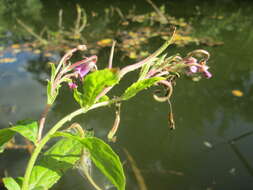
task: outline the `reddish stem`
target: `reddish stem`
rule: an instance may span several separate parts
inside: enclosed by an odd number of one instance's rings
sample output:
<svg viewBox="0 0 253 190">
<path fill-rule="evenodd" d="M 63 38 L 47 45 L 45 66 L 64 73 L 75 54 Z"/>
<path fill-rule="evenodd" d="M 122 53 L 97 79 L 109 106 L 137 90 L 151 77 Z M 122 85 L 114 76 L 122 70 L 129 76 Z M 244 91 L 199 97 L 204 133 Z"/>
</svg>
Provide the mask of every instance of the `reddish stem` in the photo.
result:
<svg viewBox="0 0 253 190">
<path fill-rule="evenodd" d="M 41 116 L 41 118 L 39 122 L 39 129 L 38 133 L 37 142 L 39 142 L 42 136 L 42 134 L 45 123 L 46 118 L 49 111 L 51 107 L 50 103 L 49 105 L 48 103 L 45 107 L 45 108 Z"/>
</svg>

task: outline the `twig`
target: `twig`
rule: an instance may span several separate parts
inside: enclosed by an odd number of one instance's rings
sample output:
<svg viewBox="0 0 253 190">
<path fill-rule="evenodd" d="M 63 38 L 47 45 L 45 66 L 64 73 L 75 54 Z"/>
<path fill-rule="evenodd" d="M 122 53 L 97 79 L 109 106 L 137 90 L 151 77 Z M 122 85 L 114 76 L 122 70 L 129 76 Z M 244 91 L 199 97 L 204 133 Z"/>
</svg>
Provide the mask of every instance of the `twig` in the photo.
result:
<svg viewBox="0 0 253 190">
<path fill-rule="evenodd" d="M 120 122 L 120 108 L 121 104 L 120 103 L 116 103 L 116 107 L 115 118 L 114 123 L 112 128 L 108 134 L 107 137 L 109 141 L 116 142 L 116 138 L 117 138 L 115 135 L 118 129 Z"/>
<path fill-rule="evenodd" d="M 115 46 L 116 45 L 116 41 L 114 40 L 113 39 L 112 48 L 111 49 L 109 61 L 108 68 L 111 69 L 112 67 L 113 58 Z"/>
<path fill-rule="evenodd" d="M 28 26 L 21 21 L 22 20 L 17 19 L 17 21 L 24 29 L 38 40 L 44 45 L 47 45 L 48 43 L 48 41 L 44 39 L 37 34 Z"/>
<path fill-rule="evenodd" d="M 37 138 L 37 142 L 39 142 L 41 139 L 43 130 L 45 123 L 46 118 L 49 111 L 51 107 L 50 103 L 49 105 L 48 103 L 45 107 L 45 108 L 41 116 L 41 118 L 39 122 L 39 129 Z"/>
<path fill-rule="evenodd" d="M 160 10 L 154 3 L 154 2 L 151 1 L 153 0 L 146 0 L 154 9 L 161 18 L 163 23 L 166 24 L 168 23 L 168 19 L 167 18 Z"/>
<path fill-rule="evenodd" d="M 253 175 L 253 169 L 252 167 L 246 159 L 242 154 L 234 143 L 229 143 L 230 146 L 236 155 L 242 163 L 247 170 L 252 177 Z"/>
<path fill-rule="evenodd" d="M 234 138 L 229 141 L 230 143 L 233 142 L 237 141 L 245 137 L 249 136 L 253 134 L 253 131 L 248 131 L 250 132 L 247 132 L 243 134 L 241 134 L 241 135 Z"/>
<path fill-rule="evenodd" d="M 46 31 L 47 31 L 47 27 L 46 26 L 44 27 L 43 28 L 40 33 L 39 36 L 43 36 Z"/>
<path fill-rule="evenodd" d="M 77 4 L 76 6 L 77 8 L 77 17 L 75 25 L 75 27 L 74 31 L 75 35 L 79 35 L 85 27 L 86 25 L 87 20 L 86 16 L 87 17 L 83 9 Z"/>
<path fill-rule="evenodd" d="M 175 124 L 174 117 L 173 113 L 172 106 L 170 99 L 168 99 L 169 109 L 168 120 L 169 128 L 172 130 L 176 129 L 175 128 Z"/>
<path fill-rule="evenodd" d="M 121 10 L 117 7 L 115 9 L 118 14 L 123 21 L 125 21 L 126 20 Z"/>
<path fill-rule="evenodd" d="M 82 9 L 81 8 L 83 16 L 82 17 L 82 24 L 79 28 L 79 33 L 81 33 L 85 27 L 87 22 L 87 16 L 84 10 Z"/>
<path fill-rule="evenodd" d="M 63 28 L 62 23 L 62 19 L 63 11 L 61 8 L 59 11 L 59 18 L 58 23 L 59 31 L 62 31 Z"/>
<path fill-rule="evenodd" d="M 81 18 L 81 9 L 79 5 L 77 3 L 76 7 L 77 11 L 77 17 L 75 25 L 75 34 L 80 32 L 78 32 L 79 30 Z"/>
<path fill-rule="evenodd" d="M 145 181 L 142 175 L 140 170 L 137 166 L 135 161 L 131 155 L 127 150 L 128 149 L 123 148 L 123 152 L 124 151 L 126 155 L 128 160 L 129 160 L 130 164 L 135 176 L 138 183 L 139 189 L 140 190 L 147 190 L 147 185 L 146 187 Z"/>
<path fill-rule="evenodd" d="M 119 76 L 121 78 L 126 74 L 129 72 L 130 72 L 137 69 L 150 62 L 154 60 L 153 59 L 160 55 L 169 45 L 173 42 L 176 30 L 175 28 L 174 28 L 172 36 L 170 39 L 171 40 L 166 41 L 161 47 L 149 56 L 143 60 L 140 61 L 136 63 L 125 67 L 120 71 Z"/>
<path fill-rule="evenodd" d="M 135 70 L 140 68 L 146 64 L 150 63 L 152 61 L 158 56 L 171 44 L 174 39 L 175 34 L 176 30 L 176 28 L 174 28 L 173 33 L 171 39 L 167 41 L 157 50 L 149 56 L 143 60 L 140 61 L 134 64 L 127 66 L 120 70 L 119 75 L 119 77 L 120 79 L 124 77 L 127 73 Z M 96 100 L 100 99 L 103 96 L 109 92 L 113 87 L 114 86 L 112 86 L 105 88 L 96 98 Z"/>
</svg>

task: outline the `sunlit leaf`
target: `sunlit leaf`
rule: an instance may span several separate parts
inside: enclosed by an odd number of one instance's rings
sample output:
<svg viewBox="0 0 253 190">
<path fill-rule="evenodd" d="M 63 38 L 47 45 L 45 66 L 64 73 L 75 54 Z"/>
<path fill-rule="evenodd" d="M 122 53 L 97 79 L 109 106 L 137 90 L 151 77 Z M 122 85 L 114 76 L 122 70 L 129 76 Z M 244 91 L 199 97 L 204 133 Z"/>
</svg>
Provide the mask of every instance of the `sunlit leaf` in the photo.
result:
<svg viewBox="0 0 253 190">
<path fill-rule="evenodd" d="M 110 181 L 119 190 L 125 190 L 125 178 L 123 168 L 120 160 L 116 153 L 112 150 L 110 146 L 105 143 L 101 140 L 97 138 L 93 137 L 89 138 L 84 138 L 80 141 L 89 151 L 91 155 L 91 158 L 94 163 L 98 168 Z"/>
<path fill-rule="evenodd" d="M 56 70 L 55 63 L 50 62 L 48 63 L 51 67 L 51 82 L 52 80 L 53 78 L 54 80 L 56 73 L 55 72 Z"/>
<path fill-rule="evenodd" d="M 21 188 L 23 183 L 24 178 L 22 177 L 18 177 L 16 178 L 15 179 L 15 180 L 18 184 Z"/>
<path fill-rule="evenodd" d="M 47 83 L 48 81 L 47 88 L 47 104 L 52 105 L 57 97 L 59 93 L 59 89 L 61 86 L 62 85 L 58 85 L 54 91 L 53 90 L 53 94 L 51 91 L 52 87 L 52 85 L 51 81 L 48 80 Z"/>
<path fill-rule="evenodd" d="M 16 61 L 16 58 L 9 58 L 5 57 L 7 58 L 1 58 L 0 60 L 0 64 L 3 63 L 12 63 Z"/>
<path fill-rule="evenodd" d="M 137 80 L 143 80 L 148 72 L 150 68 L 152 62 L 148 62 L 150 63 L 145 64 L 141 69 L 139 76 L 139 79 Z"/>
<path fill-rule="evenodd" d="M 98 102 L 102 102 L 107 101 L 110 99 L 108 96 L 105 95 L 101 97 L 98 101 Z"/>
<path fill-rule="evenodd" d="M 83 105 L 82 93 L 77 90 L 79 89 L 73 89 L 73 94 L 74 98 L 79 105 Z"/>
<path fill-rule="evenodd" d="M 52 104 L 54 100 L 51 94 L 51 81 L 48 81 L 47 88 L 47 104 L 52 105 Z"/>
<path fill-rule="evenodd" d="M 88 106 L 92 105 L 95 101 L 97 96 L 101 93 L 104 88 L 110 86 L 117 84 L 119 79 L 118 77 L 117 70 L 109 69 L 103 69 L 105 70 L 100 70 L 92 73 L 86 76 L 83 82 L 83 105 L 81 106 Z"/>
<path fill-rule="evenodd" d="M 3 129 L 0 130 L 0 153 L 3 152 L 5 144 L 17 133 L 21 134 L 23 136 L 29 140 L 35 143 L 36 143 L 36 141 L 38 130 L 38 126 L 36 121 L 25 120 L 17 123 L 17 125 L 9 128 Z"/>
<path fill-rule="evenodd" d="M 134 59 L 138 58 L 137 57 L 137 56 L 136 52 L 132 51 L 131 53 L 130 51 L 129 58 Z"/>
<path fill-rule="evenodd" d="M 237 97 L 242 97 L 244 94 L 242 91 L 238 90 L 232 90 L 232 94 Z"/>
<path fill-rule="evenodd" d="M 3 178 L 3 182 L 5 186 L 8 190 L 20 190 L 20 186 L 19 185 L 14 179 L 10 177 L 5 177 L 7 178 Z"/>
<path fill-rule="evenodd" d="M 0 152 L 1 154 L 4 150 L 5 145 L 10 139 L 11 141 L 11 139 L 15 134 L 15 132 L 8 129 L 1 129 L 0 132 Z"/>
<path fill-rule="evenodd" d="M 107 39 L 103 39 L 97 42 L 98 45 L 104 47 L 113 45 L 112 44 L 113 40 L 109 38 L 105 38 Z"/>
<path fill-rule="evenodd" d="M 31 190 L 49 190 L 41 186 L 38 187 L 36 187 Z"/>
<path fill-rule="evenodd" d="M 41 50 L 40 49 L 36 49 L 32 52 L 35 54 L 40 54 L 41 52 Z"/>
<path fill-rule="evenodd" d="M 37 121 L 25 120 L 21 121 L 19 121 L 16 126 L 10 128 L 10 130 L 18 132 L 20 134 L 26 138 L 34 143 L 36 143 L 38 131 L 38 126 Z"/>
<path fill-rule="evenodd" d="M 43 55 L 46 57 L 52 57 L 54 55 L 52 53 L 48 52 Z"/>
<path fill-rule="evenodd" d="M 89 150 L 90 156 L 92 160 L 96 166 L 110 181 L 119 190 L 125 190 L 125 177 L 123 169 L 123 167 L 119 158 L 116 153 L 112 150 L 110 146 L 101 140 L 97 138 L 93 137 L 80 138 L 72 135 L 71 134 L 61 133 L 62 132 L 56 134 L 62 136 L 69 138 L 74 139 L 80 142 L 84 147 L 85 148 Z"/>
<path fill-rule="evenodd" d="M 12 43 L 11 48 L 15 49 L 20 48 L 20 45 L 18 44 L 13 44 Z"/>
<path fill-rule="evenodd" d="M 30 189 L 39 188 L 49 189 L 51 187 L 57 182 L 68 169 L 72 168 L 77 160 L 79 160 L 81 152 L 83 146 L 79 141 L 71 139 L 62 139 L 52 146 L 49 150 L 45 152 L 36 164 L 32 171 L 29 185 Z"/>
<path fill-rule="evenodd" d="M 156 83 L 157 82 L 161 80 L 162 80 L 166 79 L 162 77 L 152 77 L 154 78 L 145 79 L 134 83 L 129 87 L 128 87 L 122 96 L 122 99 L 126 100 L 131 98 L 137 94 L 139 92 L 145 89 L 150 87 Z"/>
</svg>

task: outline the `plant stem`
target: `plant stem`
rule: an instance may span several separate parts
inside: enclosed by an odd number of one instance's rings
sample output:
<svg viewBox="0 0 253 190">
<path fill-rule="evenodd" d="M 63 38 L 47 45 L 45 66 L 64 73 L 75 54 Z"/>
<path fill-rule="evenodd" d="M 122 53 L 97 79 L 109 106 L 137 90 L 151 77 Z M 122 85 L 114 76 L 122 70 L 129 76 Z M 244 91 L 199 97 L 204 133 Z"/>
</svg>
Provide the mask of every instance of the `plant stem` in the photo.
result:
<svg viewBox="0 0 253 190">
<path fill-rule="evenodd" d="M 39 122 L 39 129 L 37 138 L 37 142 L 39 142 L 41 139 L 43 130 L 45 123 L 46 118 L 49 111 L 51 107 L 50 103 L 49 105 L 48 103 L 45 107 L 45 108 L 41 116 L 41 118 Z"/>
<path fill-rule="evenodd" d="M 140 61 L 134 64 L 127 66 L 120 70 L 119 75 L 119 77 L 120 79 L 124 77 L 127 73 L 135 70 L 140 68 L 144 65 L 149 63 L 149 62 L 153 61 L 153 59 L 160 55 L 169 45 L 173 42 L 176 30 L 176 28 L 175 27 L 171 38 L 171 39 L 167 41 L 157 50 L 149 56 L 143 60 Z M 96 100 L 97 100 L 108 93 L 113 87 L 114 86 L 108 86 L 110 87 L 106 87 L 96 98 Z"/>
<path fill-rule="evenodd" d="M 176 29 L 174 29 L 172 36 L 170 39 L 171 40 L 166 41 L 161 47 L 149 56 L 143 60 L 140 61 L 136 63 L 125 67 L 121 70 L 119 74 L 119 78 L 121 78 L 126 74 L 129 72 L 133 71 L 139 68 L 148 63 L 161 54 L 173 41 L 175 34 Z"/>
<path fill-rule="evenodd" d="M 109 105 L 110 103 L 109 101 L 105 101 L 105 102 L 98 103 L 88 108 L 81 108 L 73 112 L 66 116 L 55 124 L 50 130 L 38 144 L 33 153 L 28 163 L 26 170 L 22 187 L 22 190 L 29 190 L 29 181 L 31 174 L 32 170 L 37 159 L 39 155 L 39 154 L 44 146 L 50 139 L 54 133 L 62 127 L 66 122 L 70 121 L 75 117 L 81 114 L 85 113 L 90 110 Z"/>
<path fill-rule="evenodd" d="M 109 61 L 108 68 L 111 69 L 112 67 L 113 58 L 115 46 L 116 45 L 116 41 L 114 39 L 112 45 L 111 49 Z"/>
</svg>

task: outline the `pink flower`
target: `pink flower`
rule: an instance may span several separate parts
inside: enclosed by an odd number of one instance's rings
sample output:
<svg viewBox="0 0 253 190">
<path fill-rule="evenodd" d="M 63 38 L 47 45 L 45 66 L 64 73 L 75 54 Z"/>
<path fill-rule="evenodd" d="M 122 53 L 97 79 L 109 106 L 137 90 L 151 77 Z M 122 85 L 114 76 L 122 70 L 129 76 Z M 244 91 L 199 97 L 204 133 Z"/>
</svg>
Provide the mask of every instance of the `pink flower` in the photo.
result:
<svg viewBox="0 0 253 190">
<path fill-rule="evenodd" d="M 70 69 L 73 69 L 76 74 L 81 78 L 82 78 L 86 75 L 87 75 L 88 72 L 94 68 L 98 68 L 96 67 L 97 57 L 97 56 L 93 55 L 93 56 L 88 57 L 71 65 Z"/>
<path fill-rule="evenodd" d="M 194 57 L 190 57 L 185 60 L 185 64 L 189 64 L 190 66 L 189 65 L 189 70 L 188 74 L 192 74 L 197 72 L 198 71 L 198 67 L 196 65 L 198 64 L 197 59 L 193 58 Z"/>
<path fill-rule="evenodd" d="M 79 78 L 82 78 L 90 71 L 89 64 L 84 64 L 77 66 L 75 69 L 76 73 L 81 77 Z"/>
<path fill-rule="evenodd" d="M 201 65 L 201 71 L 205 77 L 209 79 L 210 78 L 212 77 L 212 74 L 208 71 L 209 67 L 205 65 Z"/>
<path fill-rule="evenodd" d="M 185 64 L 188 64 L 189 65 L 188 69 L 189 69 L 186 73 L 186 74 L 191 75 L 195 73 L 203 73 L 204 76 L 209 79 L 210 78 L 212 77 L 212 74 L 208 71 L 209 67 L 207 66 L 205 61 L 202 61 L 198 63 L 198 60 L 196 58 L 192 57 L 187 57 L 189 58 L 185 59 Z"/>
<path fill-rule="evenodd" d="M 73 83 L 74 82 L 69 82 L 68 85 L 70 89 L 74 89 L 78 87 L 77 84 Z"/>
</svg>

